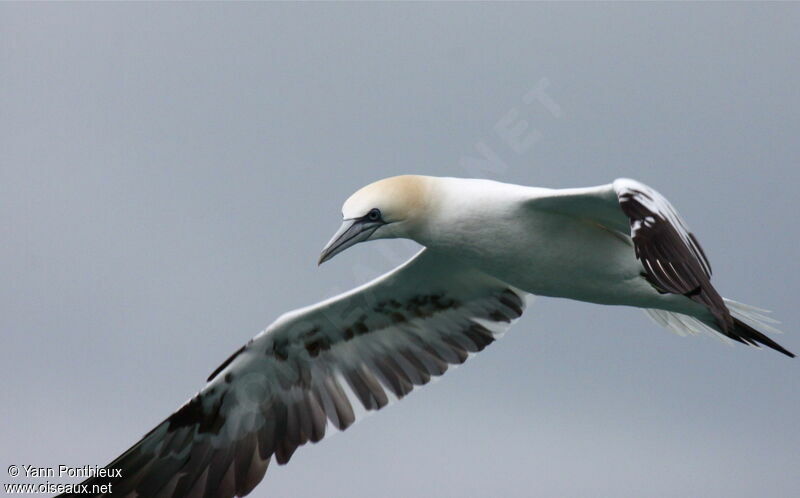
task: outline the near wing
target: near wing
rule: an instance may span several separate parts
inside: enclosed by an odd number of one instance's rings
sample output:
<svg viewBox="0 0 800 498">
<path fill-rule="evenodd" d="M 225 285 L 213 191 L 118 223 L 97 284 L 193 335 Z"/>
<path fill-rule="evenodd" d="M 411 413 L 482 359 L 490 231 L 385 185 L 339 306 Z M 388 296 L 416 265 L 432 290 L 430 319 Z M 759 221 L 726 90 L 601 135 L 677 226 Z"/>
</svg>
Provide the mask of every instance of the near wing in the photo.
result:
<svg viewBox="0 0 800 498">
<path fill-rule="evenodd" d="M 521 314 L 525 305 L 522 293 L 476 270 L 465 268 L 431 250 L 423 250 L 403 266 L 357 289 L 318 304 L 284 315 L 224 362 L 210 377 L 204 389 L 107 467 L 122 470 L 122 477 L 110 480 L 114 497 L 185 497 L 226 498 L 246 495 L 261 481 L 273 455 L 279 464 L 285 464 L 300 445 L 321 440 L 330 426 L 343 430 L 355 422 L 355 399 L 367 410 L 376 410 L 388 404 L 391 395 L 399 399 L 416 387 L 445 372 L 450 364 L 463 364 L 469 354 L 483 350 Z M 85 480 L 88 485 L 108 483 L 108 477 Z"/>
</svg>

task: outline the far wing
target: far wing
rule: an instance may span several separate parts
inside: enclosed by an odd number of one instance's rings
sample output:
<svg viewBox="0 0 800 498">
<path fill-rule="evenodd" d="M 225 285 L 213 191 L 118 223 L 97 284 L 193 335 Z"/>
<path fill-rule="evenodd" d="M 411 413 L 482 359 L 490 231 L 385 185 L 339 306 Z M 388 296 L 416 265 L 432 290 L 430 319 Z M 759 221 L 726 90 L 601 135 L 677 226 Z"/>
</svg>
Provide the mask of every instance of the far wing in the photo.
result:
<svg viewBox="0 0 800 498">
<path fill-rule="evenodd" d="M 595 187 L 557 190 L 531 201 L 531 205 L 539 209 L 551 210 L 594 221 L 610 229 L 631 235 L 637 257 L 641 262 L 648 278 L 657 288 L 664 292 L 684 295 L 707 306 L 725 332 L 733 327 L 733 321 L 723 300 L 711 284 L 711 267 L 699 243 L 675 209 L 664 196 L 646 185 L 631 179 L 618 179 L 611 184 Z"/>
<path fill-rule="evenodd" d="M 379 410 L 393 398 L 402 398 L 416 386 L 424 384 L 493 342 L 524 310 L 523 295 L 500 281 L 425 249 L 408 263 L 364 286 L 324 302 L 286 314 L 234 354 L 213 373 L 204 389 L 107 467 L 122 470 L 122 478 L 111 480 L 114 497 L 188 497 L 227 498 L 246 495 L 261 481 L 272 458 L 284 465 L 300 445 L 321 440 L 330 426 L 344 430 L 356 420 L 355 399 L 367 410 Z M 98 484 L 110 481 L 98 478 Z"/>
</svg>

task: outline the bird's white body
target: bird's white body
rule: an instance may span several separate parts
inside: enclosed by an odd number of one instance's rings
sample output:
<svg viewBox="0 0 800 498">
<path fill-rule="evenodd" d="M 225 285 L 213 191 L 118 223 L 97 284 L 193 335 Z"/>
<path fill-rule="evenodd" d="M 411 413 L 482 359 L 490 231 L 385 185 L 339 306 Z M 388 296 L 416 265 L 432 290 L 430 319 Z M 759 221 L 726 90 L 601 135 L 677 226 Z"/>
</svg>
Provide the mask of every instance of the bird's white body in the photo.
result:
<svg viewBox="0 0 800 498">
<path fill-rule="evenodd" d="M 537 295 L 566 298 L 601 304 L 623 305 L 699 314 L 704 319 L 709 318 L 703 308 L 685 297 L 660 293 L 642 277 L 644 269 L 634 252 L 631 236 L 602 226 L 593 219 L 537 208 L 535 200 L 557 196 L 562 190 L 521 186 L 480 179 L 437 178 L 433 187 L 439 206 L 426 221 L 415 238 L 423 245 L 449 254 L 523 291 Z"/>
</svg>

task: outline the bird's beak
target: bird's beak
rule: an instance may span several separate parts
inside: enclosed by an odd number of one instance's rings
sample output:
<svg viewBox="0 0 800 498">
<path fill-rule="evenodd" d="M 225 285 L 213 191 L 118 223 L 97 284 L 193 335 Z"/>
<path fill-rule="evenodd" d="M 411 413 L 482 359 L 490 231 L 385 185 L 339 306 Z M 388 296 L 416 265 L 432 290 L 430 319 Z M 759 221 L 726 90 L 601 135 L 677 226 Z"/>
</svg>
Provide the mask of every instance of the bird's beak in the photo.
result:
<svg viewBox="0 0 800 498">
<path fill-rule="evenodd" d="M 354 245 L 368 239 L 382 224 L 380 221 L 374 222 L 359 218 L 345 220 L 339 229 L 324 248 L 321 253 L 318 263 L 318 266 L 331 259 L 337 254 Z"/>
</svg>

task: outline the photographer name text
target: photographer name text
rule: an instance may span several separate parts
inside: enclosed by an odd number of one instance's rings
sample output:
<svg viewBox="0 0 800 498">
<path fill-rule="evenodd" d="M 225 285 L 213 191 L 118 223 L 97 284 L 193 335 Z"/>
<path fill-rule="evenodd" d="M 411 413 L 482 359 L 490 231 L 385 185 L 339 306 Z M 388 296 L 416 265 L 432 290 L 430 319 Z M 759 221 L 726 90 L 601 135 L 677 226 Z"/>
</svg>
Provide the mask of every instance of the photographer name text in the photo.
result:
<svg viewBox="0 0 800 498">
<path fill-rule="evenodd" d="M 70 477 L 89 478 L 93 477 L 110 478 L 118 478 L 122 476 L 122 469 L 116 469 L 103 467 L 96 465 L 88 465 L 75 467 L 64 465 L 59 465 L 56 467 L 39 467 L 31 465 L 21 465 L 15 466 L 16 472 L 9 468 L 9 473 L 14 477 L 38 478 L 51 477 Z M 20 474 L 19 470 L 23 471 Z"/>
</svg>

